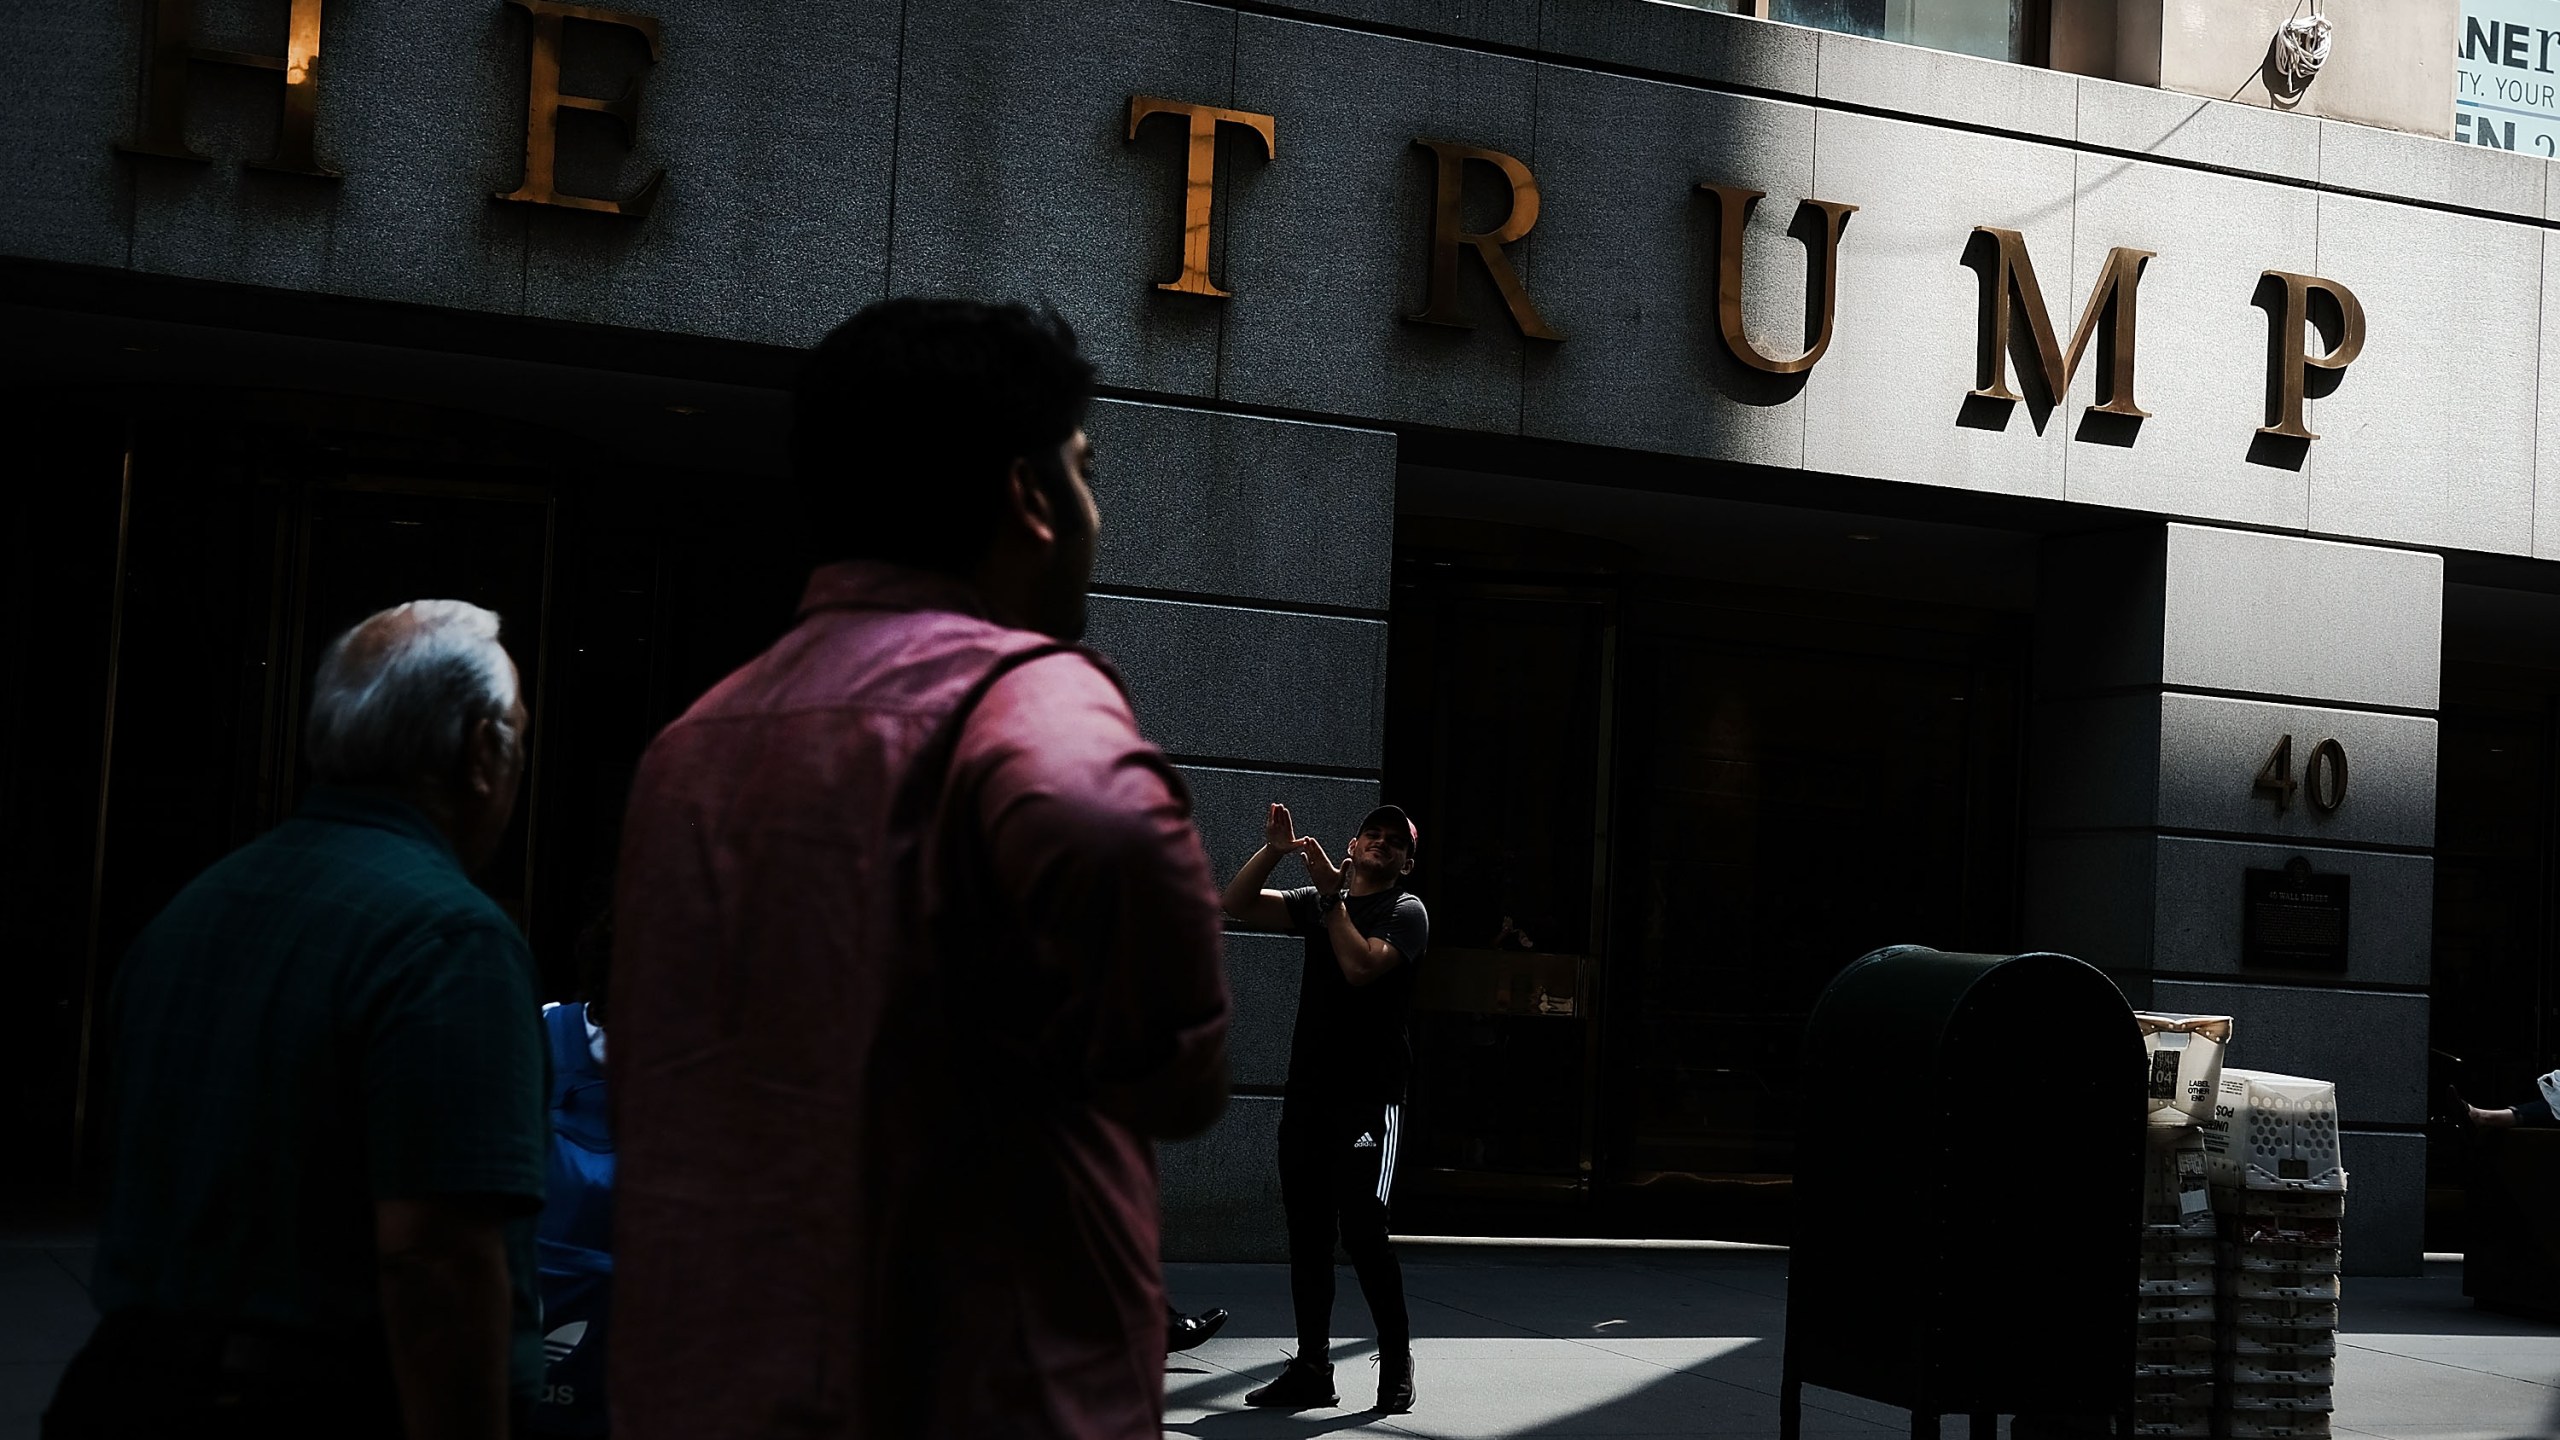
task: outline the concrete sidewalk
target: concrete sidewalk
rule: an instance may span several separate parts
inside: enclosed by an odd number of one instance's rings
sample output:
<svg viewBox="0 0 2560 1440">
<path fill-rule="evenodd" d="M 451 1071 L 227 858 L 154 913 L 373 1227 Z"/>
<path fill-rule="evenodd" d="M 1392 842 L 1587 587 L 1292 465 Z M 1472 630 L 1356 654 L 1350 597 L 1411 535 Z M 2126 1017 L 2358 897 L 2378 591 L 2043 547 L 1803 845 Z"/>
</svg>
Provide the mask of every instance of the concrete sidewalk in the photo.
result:
<svg viewBox="0 0 2560 1440">
<path fill-rule="evenodd" d="M 1224 1335 L 1168 1362 L 1168 1433 L 1190 1437 L 1314 1436 L 1349 1431 L 1428 1436 L 1774 1436 L 1787 1255 L 1769 1250 L 1408 1245 L 1405 1252 L 1421 1401 L 1413 1414 L 1390 1419 L 1362 1413 L 1376 1387 L 1366 1341 L 1335 1344 L 1336 1381 L 1350 1409 L 1282 1415 L 1243 1410 L 1241 1394 L 1274 1375 L 1293 1344 L 1285 1268 L 1272 1265 L 1171 1265 L 1167 1275 L 1178 1303 L 1195 1309 L 1222 1304 L 1235 1314 Z M 2474 1311 L 2460 1294 L 2458 1266 L 2439 1265 L 2423 1279 L 2349 1281 L 2338 1391 L 2337 1433 L 2408 1440 L 2560 1440 L 2560 1330 Z M 93 1318 L 86 1291 L 92 1247 L 84 1226 L 19 1226 L 0 1233 L 0 1440 L 31 1440 L 60 1368 L 85 1338 Z M 1903 1412 L 1823 1391 L 1807 1392 L 1808 1437 L 1908 1435 Z M 1338 1332 L 1370 1333 L 1355 1280 L 1339 1271 Z M 1962 1440 L 1962 1422 L 1949 1421 L 1946 1436 Z"/>
<path fill-rule="evenodd" d="M 1701 1248 L 1571 1249 L 1406 1245 L 1404 1252 L 1420 1401 L 1412 1414 L 1389 1418 L 1364 1413 L 1377 1384 L 1367 1341 L 1335 1343 L 1336 1384 L 1348 1409 L 1286 1416 L 1243 1410 L 1240 1396 L 1276 1374 L 1293 1343 L 1285 1269 L 1266 1265 L 1170 1265 L 1175 1302 L 1193 1310 L 1223 1304 L 1235 1315 L 1219 1338 L 1170 1362 L 1167 1431 L 1187 1437 L 1308 1436 L 1347 1431 L 1442 1437 L 1547 1436 L 1776 1436 L 1787 1255 L 1781 1251 Z M 2460 1293 L 2459 1265 L 2443 1263 L 2418 1279 L 2351 1279 L 2347 1284 L 2334 1431 L 2404 1440 L 2502 1440 L 2560 1436 L 2560 1329 L 2475 1311 Z M 1844 1395 L 1806 1391 L 1807 1437 L 1909 1435 L 1907 1414 Z M 1337 1331 L 1371 1333 L 1349 1269 L 1338 1272 Z M 1947 1440 L 1962 1440 L 1963 1421 L 1947 1421 Z"/>
</svg>

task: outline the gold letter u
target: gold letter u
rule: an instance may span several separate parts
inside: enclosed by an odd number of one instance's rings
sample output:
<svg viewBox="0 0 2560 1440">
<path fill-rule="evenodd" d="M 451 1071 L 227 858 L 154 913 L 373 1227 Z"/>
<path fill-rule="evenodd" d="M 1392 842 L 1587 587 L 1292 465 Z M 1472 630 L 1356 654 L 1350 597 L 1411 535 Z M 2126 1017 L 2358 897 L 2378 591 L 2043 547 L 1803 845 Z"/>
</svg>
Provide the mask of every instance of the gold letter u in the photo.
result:
<svg viewBox="0 0 2560 1440">
<path fill-rule="evenodd" d="M 1824 354 L 1832 338 L 1836 311 L 1838 246 L 1845 218 L 1858 206 L 1809 198 L 1803 202 L 1824 216 L 1824 237 L 1819 253 L 1809 257 L 1808 285 L 1814 283 L 1813 271 L 1818 269 L 1822 290 L 1816 331 L 1804 353 L 1792 359 L 1775 359 L 1760 352 L 1747 337 L 1743 322 L 1743 232 L 1749 209 L 1765 192 L 1702 182 L 1696 188 L 1714 197 L 1719 211 L 1718 246 L 1718 322 L 1724 344 L 1738 363 L 1777 376 L 1808 371 Z"/>
</svg>

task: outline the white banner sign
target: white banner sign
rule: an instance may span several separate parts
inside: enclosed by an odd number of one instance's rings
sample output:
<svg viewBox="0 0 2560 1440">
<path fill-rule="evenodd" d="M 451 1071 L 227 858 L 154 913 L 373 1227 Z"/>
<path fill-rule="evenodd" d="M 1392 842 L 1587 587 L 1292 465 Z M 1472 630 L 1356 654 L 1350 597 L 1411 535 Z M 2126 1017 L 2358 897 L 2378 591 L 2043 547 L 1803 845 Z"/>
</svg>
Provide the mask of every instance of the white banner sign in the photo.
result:
<svg viewBox="0 0 2560 1440">
<path fill-rule="evenodd" d="M 2560 0 L 2465 0 L 2456 63 L 2455 140 L 2548 157 L 2560 155 Z"/>
</svg>

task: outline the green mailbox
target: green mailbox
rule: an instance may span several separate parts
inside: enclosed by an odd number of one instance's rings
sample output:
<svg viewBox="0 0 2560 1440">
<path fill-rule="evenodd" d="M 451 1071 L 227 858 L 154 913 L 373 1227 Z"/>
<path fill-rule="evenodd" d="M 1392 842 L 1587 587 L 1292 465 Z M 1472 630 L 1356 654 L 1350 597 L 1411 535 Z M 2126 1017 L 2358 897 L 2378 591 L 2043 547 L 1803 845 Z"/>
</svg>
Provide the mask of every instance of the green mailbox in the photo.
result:
<svg viewBox="0 0 2560 1440">
<path fill-rule="evenodd" d="M 1863 956 L 1829 984 L 1808 1020 L 1781 1401 L 1782 1440 L 1799 1440 L 1802 1386 L 1819 1386 L 1911 1410 L 1915 1437 L 1936 1437 L 1941 1415 L 1969 1414 L 1977 1440 L 1988 1440 L 1999 1415 L 2119 1413 L 2131 1420 L 2146 1092 L 2145 1048 L 2121 990 L 2096 968 L 2062 954 L 1980 955 L 1900 945 Z"/>
</svg>

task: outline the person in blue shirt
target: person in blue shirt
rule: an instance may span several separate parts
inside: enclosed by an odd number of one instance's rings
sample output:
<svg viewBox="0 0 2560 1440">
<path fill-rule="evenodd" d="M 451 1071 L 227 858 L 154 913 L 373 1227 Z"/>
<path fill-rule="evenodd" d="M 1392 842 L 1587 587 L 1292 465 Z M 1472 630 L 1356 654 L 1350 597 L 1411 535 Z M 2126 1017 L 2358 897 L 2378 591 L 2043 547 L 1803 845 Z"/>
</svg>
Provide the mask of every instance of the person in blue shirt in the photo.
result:
<svg viewBox="0 0 2560 1440">
<path fill-rule="evenodd" d="M 612 927 L 610 910 L 589 924 L 575 944 L 582 1000 L 544 1006 L 543 1022 L 550 1055 L 549 1115 L 551 1128 L 545 1204 L 536 1223 L 536 1247 L 544 1313 L 544 1384 L 528 1425 L 536 1434 L 589 1437 L 607 1433 L 605 1378 L 612 1270 L 612 1216 L 615 1155 L 607 1103 L 605 1060 Z"/>
</svg>

